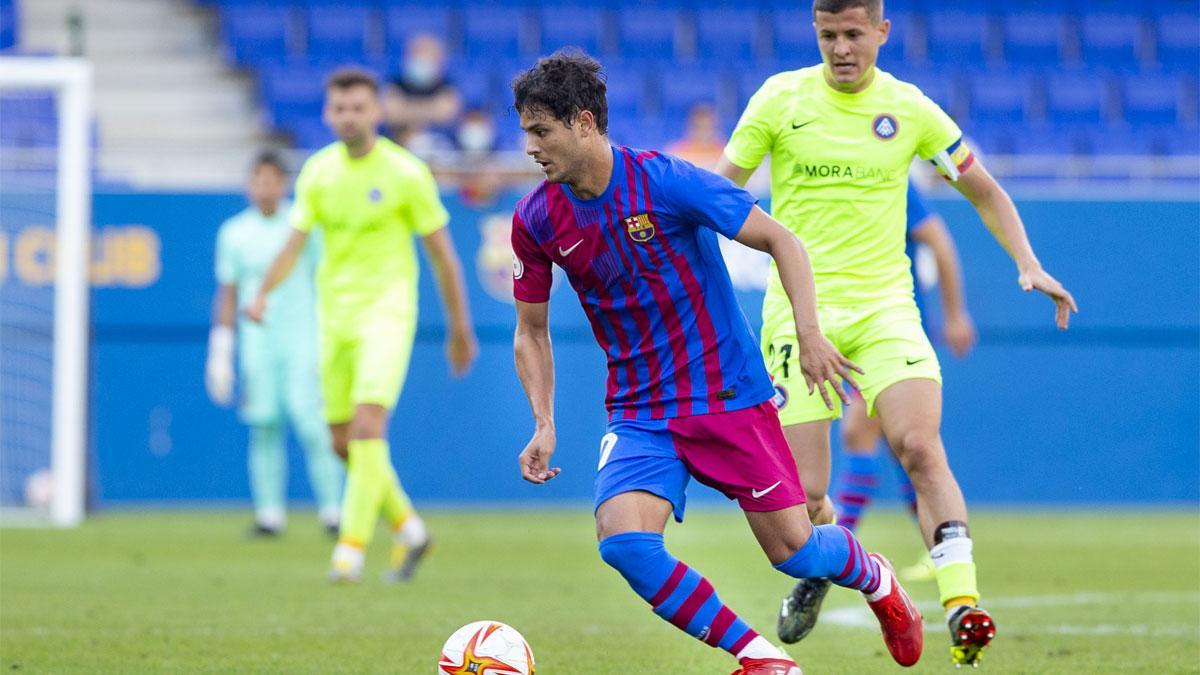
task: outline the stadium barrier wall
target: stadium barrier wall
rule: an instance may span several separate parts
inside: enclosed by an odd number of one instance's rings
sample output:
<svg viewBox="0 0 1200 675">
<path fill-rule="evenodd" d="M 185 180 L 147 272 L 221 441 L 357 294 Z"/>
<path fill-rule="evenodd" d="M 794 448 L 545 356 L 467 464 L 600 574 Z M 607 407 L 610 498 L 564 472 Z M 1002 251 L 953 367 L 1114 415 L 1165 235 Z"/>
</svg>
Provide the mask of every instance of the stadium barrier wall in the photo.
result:
<svg viewBox="0 0 1200 675">
<path fill-rule="evenodd" d="M 1082 308 L 1067 334 L 1054 330 L 1050 302 L 1018 291 L 1015 270 L 965 200 L 930 199 L 952 228 L 965 264 L 968 300 L 983 339 L 973 355 L 960 362 L 941 350 L 945 384 L 944 434 L 957 475 L 969 500 L 1010 505 L 1113 502 L 1194 503 L 1200 498 L 1198 311 L 1200 304 L 1200 204 L 1194 201 L 1084 201 L 1023 199 L 1019 205 L 1044 265 L 1074 292 Z M 103 193 L 95 195 L 94 289 L 90 435 L 93 503 L 102 505 L 247 500 L 246 435 L 233 410 L 216 408 L 207 400 L 201 380 L 213 286 L 212 259 L 216 227 L 245 204 L 238 194 Z M 564 472 L 547 487 L 522 483 L 515 462 L 531 431 L 530 415 L 512 364 L 509 221 L 516 194 L 503 194 L 494 204 L 474 205 L 448 194 L 453 234 L 464 262 L 482 350 L 476 369 L 464 380 L 451 380 L 443 356 L 441 310 L 427 264 L 422 277 L 420 330 L 408 382 L 390 428 L 393 453 L 405 485 L 418 502 L 587 504 L 603 429 L 604 360 L 567 283 L 556 287 L 551 310 L 557 369 L 558 464 Z M 3 283 L 48 284 L 46 233 L 32 226 L 5 233 Z M 309 495 L 300 453 L 291 447 L 289 493 L 302 500 Z M 747 313 L 757 328 L 760 293 L 744 292 Z M 705 487 L 692 487 L 695 499 L 724 501 Z"/>
</svg>

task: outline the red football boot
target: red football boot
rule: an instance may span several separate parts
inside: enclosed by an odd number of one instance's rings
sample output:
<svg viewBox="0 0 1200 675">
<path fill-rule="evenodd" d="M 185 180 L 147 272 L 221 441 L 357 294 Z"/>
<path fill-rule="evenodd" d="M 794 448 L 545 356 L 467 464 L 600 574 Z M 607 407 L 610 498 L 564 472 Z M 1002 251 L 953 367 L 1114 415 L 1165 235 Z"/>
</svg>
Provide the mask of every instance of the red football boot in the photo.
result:
<svg viewBox="0 0 1200 675">
<path fill-rule="evenodd" d="M 876 601 L 868 603 L 880 623 L 885 643 L 894 660 L 899 664 L 906 667 L 916 664 L 921 656 L 923 644 L 923 628 L 922 617 L 900 584 L 889 561 L 877 552 L 868 554 L 891 573 L 892 588 L 888 595 Z"/>
<path fill-rule="evenodd" d="M 802 675 L 801 669 L 792 659 L 764 658 L 759 659 L 745 658 L 740 661 L 741 666 L 730 675 Z"/>
</svg>

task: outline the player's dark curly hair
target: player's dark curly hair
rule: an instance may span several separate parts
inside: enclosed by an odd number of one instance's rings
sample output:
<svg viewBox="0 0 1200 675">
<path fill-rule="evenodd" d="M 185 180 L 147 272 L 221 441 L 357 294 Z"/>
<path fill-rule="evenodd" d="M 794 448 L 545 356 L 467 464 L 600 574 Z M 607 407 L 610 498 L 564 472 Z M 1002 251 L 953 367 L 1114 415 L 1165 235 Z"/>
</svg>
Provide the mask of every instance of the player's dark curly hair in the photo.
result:
<svg viewBox="0 0 1200 675">
<path fill-rule="evenodd" d="M 575 50 L 561 50 L 550 56 L 539 59 L 535 66 L 516 77 L 513 82 L 514 106 L 518 114 L 527 110 L 542 110 L 569 127 L 576 116 L 586 109 L 594 116 L 599 133 L 607 134 L 608 110 L 605 79 L 600 64 L 588 55 Z"/>
<path fill-rule="evenodd" d="M 877 23 L 882 20 L 884 0 L 814 0 L 813 9 L 814 17 L 817 11 L 833 13 L 839 13 L 847 9 L 858 7 L 864 8 L 872 21 Z"/>
</svg>

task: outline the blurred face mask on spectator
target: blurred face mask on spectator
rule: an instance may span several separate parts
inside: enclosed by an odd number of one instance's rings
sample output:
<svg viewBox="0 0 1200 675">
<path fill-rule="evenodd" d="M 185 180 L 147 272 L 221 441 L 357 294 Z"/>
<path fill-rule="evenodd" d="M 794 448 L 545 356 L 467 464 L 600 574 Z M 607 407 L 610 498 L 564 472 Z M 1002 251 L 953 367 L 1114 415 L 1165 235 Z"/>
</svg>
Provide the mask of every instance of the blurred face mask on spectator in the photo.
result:
<svg viewBox="0 0 1200 675">
<path fill-rule="evenodd" d="M 468 120 L 461 125 L 457 134 L 459 145 L 464 151 L 474 153 L 485 153 L 492 149 L 495 138 L 494 132 L 491 124 L 485 120 Z"/>
<path fill-rule="evenodd" d="M 859 91 L 868 83 L 881 46 L 886 42 L 890 28 L 890 21 L 883 20 L 875 24 L 864 7 L 852 7 L 837 13 L 818 11 L 815 15 L 814 23 L 827 74 L 838 89 L 849 92 Z"/>
<path fill-rule="evenodd" d="M 412 84 L 419 87 L 427 87 L 433 85 L 438 79 L 440 75 L 440 67 L 437 61 L 424 57 L 416 57 L 408 60 L 405 65 L 405 78 Z"/>
<path fill-rule="evenodd" d="M 359 147 L 368 142 L 373 136 L 382 119 L 382 110 L 376 93 L 366 86 L 354 86 L 346 88 L 330 88 L 327 92 L 323 119 L 339 139 L 351 148 Z"/>
</svg>

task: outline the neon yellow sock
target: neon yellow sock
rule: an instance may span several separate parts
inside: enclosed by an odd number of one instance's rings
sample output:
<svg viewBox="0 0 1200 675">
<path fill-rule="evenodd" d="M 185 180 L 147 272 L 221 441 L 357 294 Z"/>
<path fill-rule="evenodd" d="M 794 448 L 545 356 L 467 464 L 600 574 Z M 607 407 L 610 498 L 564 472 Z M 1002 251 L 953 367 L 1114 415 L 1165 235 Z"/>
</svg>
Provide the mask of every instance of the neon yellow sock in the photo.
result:
<svg viewBox="0 0 1200 675">
<path fill-rule="evenodd" d="M 976 564 L 972 562 L 951 563 L 937 568 L 935 573 L 939 591 L 940 600 L 944 607 L 949 608 L 950 601 L 956 601 L 955 604 L 974 604 L 978 602 L 979 594 L 976 575 Z M 965 597 L 969 602 L 963 601 Z"/>
<path fill-rule="evenodd" d="M 385 520 L 393 530 L 398 530 L 404 522 L 414 511 L 411 501 L 403 488 L 393 467 L 389 460 L 386 473 L 382 506 L 382 514 Z"/>
<path fill-rule="evenodd" d="M 381 439 L 350 440 L 346 486 L 342 508 L 342 516 L 339 541 L 365 548 L 371 541 L 384 497 L 389 466 L 387 442 Z"/>
</svg>

